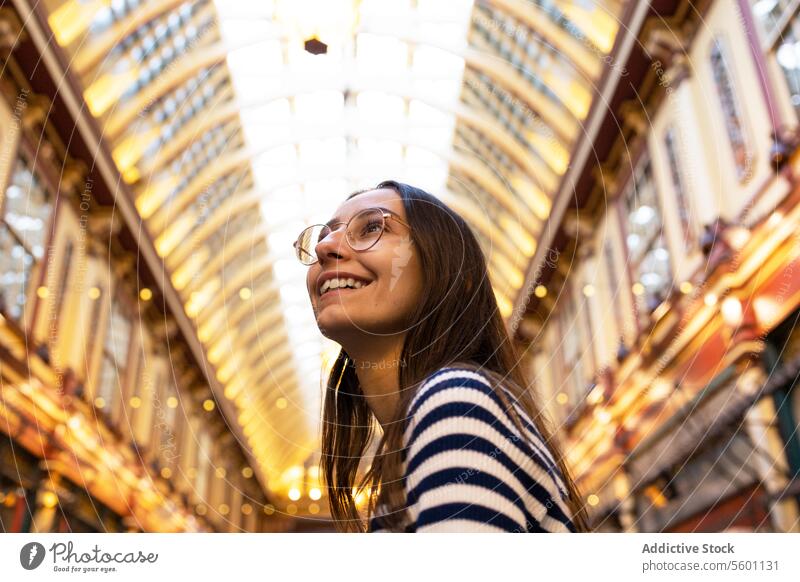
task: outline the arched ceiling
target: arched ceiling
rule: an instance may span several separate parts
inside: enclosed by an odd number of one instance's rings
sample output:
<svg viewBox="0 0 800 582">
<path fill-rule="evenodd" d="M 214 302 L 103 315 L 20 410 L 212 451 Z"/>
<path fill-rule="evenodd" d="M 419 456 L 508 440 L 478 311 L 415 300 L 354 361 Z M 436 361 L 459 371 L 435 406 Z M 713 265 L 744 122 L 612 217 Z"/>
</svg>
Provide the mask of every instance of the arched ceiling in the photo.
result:
<svg viewBox="0 0 800 582">
<path fill-rule="evenodd" d="M 303 226 L 326 221 L 348 192 L 391 178 L 419 185 L 451 204 L 472 224 L 486 250 L 501 311 L 507 316 L 557 189 L 615 36 L 622 0 L 591 1 L 521 0 L 48 0 L 49 24 L 82 84 L 87 107 L 99 122 L 123 178 L 135 192 L 136 204 L 204 345 L 227 397 L 236 403 L 240 422 L 272 490 L 285 490 L 298 467 L 316 448 L 320 400 L 320 373 L 337 349 L 318 333 L 304 287 L 305 268 L 295 261 L 291 244 Z M 327 43 L 327 54 L 312 55 L 304 49 L 304 41 L 314 36 Z"/>
</svg>

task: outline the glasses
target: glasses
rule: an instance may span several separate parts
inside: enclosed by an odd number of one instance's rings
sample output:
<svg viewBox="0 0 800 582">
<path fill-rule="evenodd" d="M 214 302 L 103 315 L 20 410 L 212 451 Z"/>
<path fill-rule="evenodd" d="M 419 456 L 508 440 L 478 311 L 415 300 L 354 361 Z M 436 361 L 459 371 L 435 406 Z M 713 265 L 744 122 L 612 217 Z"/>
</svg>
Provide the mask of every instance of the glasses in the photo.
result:
<svg viewBox="0 0 800 582">
<path fill-rule="evenodd" d="M 310 226 L 303 230 L 293 245 L 298 259 L 303 264 L 309 266 L 317 262 L 316 245 L 332 233 L 332 228 L 346 223 L 345 238 L 352 251 L 366 251 L 379 241 L 385 229 L 387 220 L 395 220 L 410 229 L 410 226 L 398 217 L 391 213 L 379 208 L 370 208 L 362 211 L 353 216 L 347 223 L 342 222 L 325 225 L 319 224 Z"/>
</svg>

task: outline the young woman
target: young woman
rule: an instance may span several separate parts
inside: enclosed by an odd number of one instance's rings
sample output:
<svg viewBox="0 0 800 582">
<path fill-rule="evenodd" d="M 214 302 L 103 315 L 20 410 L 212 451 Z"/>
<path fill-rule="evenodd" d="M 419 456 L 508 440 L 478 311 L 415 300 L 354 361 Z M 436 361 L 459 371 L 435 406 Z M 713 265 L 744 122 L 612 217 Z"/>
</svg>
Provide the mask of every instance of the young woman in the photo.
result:
<svg viewBox="0 0 800 582">
<path fill-rule="evenodd" d="M 544 419 L 527 386 L 497 307 L 480 245 L 464 220 L 435 197 L 409 185 L 387 180 L 373 189 L 351 194 L 328 223 L 304 229 L 295 244 L 299 260 L 308 265 L 307 286 L 319 328 L 324 335 L 343 346 L 329 377 L 324 401 L 321 467 L 333 518 L 342 531 L 496 531 L 561 532 L 584 530 L 583 505 Z M 355 482 L 359 465 L 372 439 L 375 418 L 383 428 L 376 455 L 360 484 Z M 365 524 L 356 506 L 354 490 L 366 490 L 369 500 Z"/>
</svg>

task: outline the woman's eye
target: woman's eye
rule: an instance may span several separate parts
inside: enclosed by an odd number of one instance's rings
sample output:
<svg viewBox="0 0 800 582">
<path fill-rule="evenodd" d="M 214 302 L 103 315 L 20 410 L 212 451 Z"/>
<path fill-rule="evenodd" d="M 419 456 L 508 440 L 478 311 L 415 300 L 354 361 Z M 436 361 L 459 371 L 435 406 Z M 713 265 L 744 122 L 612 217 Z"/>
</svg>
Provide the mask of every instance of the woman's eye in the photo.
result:
<svg viewBox="0 0 800 582">
<path fill-rule="evenodd" d="M 371 222 L 366 225 L 365 226 L 363 230 L 365 234 L 368 233 L 373 233 L 375 232 L 381 228 L 381 224 L 378 222 Z"/>
</svg>

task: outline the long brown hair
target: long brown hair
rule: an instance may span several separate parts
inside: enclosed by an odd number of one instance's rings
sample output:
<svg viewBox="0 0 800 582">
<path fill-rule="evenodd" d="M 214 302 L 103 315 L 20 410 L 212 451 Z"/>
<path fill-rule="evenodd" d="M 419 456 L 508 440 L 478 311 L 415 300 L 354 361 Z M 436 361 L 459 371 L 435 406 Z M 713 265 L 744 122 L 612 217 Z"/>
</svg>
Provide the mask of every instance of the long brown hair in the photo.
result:
<svg viewBox="0 0 800 582">
<path fill-rule="evenodd" d="M 489 278 L 483 253 L 471 229 L 460 216 L 435 197 L 420 189 L 394 181 L 384 181 L 373 189 L 391 188 L 401 197 L 423 272 L 423 291 L 407 332 L 398 367 L 400 394 L 396 419 L 385 427 L 372 462 L 360 483 L 356 483 L 360 463 L 374 436 L 375 419 L 360 388 L 354 366 L 349 365 L 345 351 L 341 350 L 332 368 L 327 384 L 322 417 L 321 473 L 328 492 L 331 515 L 340 531 L 365 531 L 377 504 L 389 509 L 381 517 L 382 527 L 398 530 L 405 517 L 402 467 L 403 439 L 408 406 L 422 381 L 442 367 L 458 364 L 479 370 L 491 378 L 495 391 L 506 407 L 521 434 L 525 435 L 520 419 L 500 386 L 505 387 L 518 405 L 530 418 L 553 454 L 568 492 L 567 503 L 572 513 L 573 523 L 578 531 L 586 531 L 585 508 L 552 431 L 529 389 L 499 311 Z M 366 492 L 369 500 L 365 522 L 358 509 L 353 490 Z M 350 194 L 349 199 L 366 191 Z"/>
</svg>

